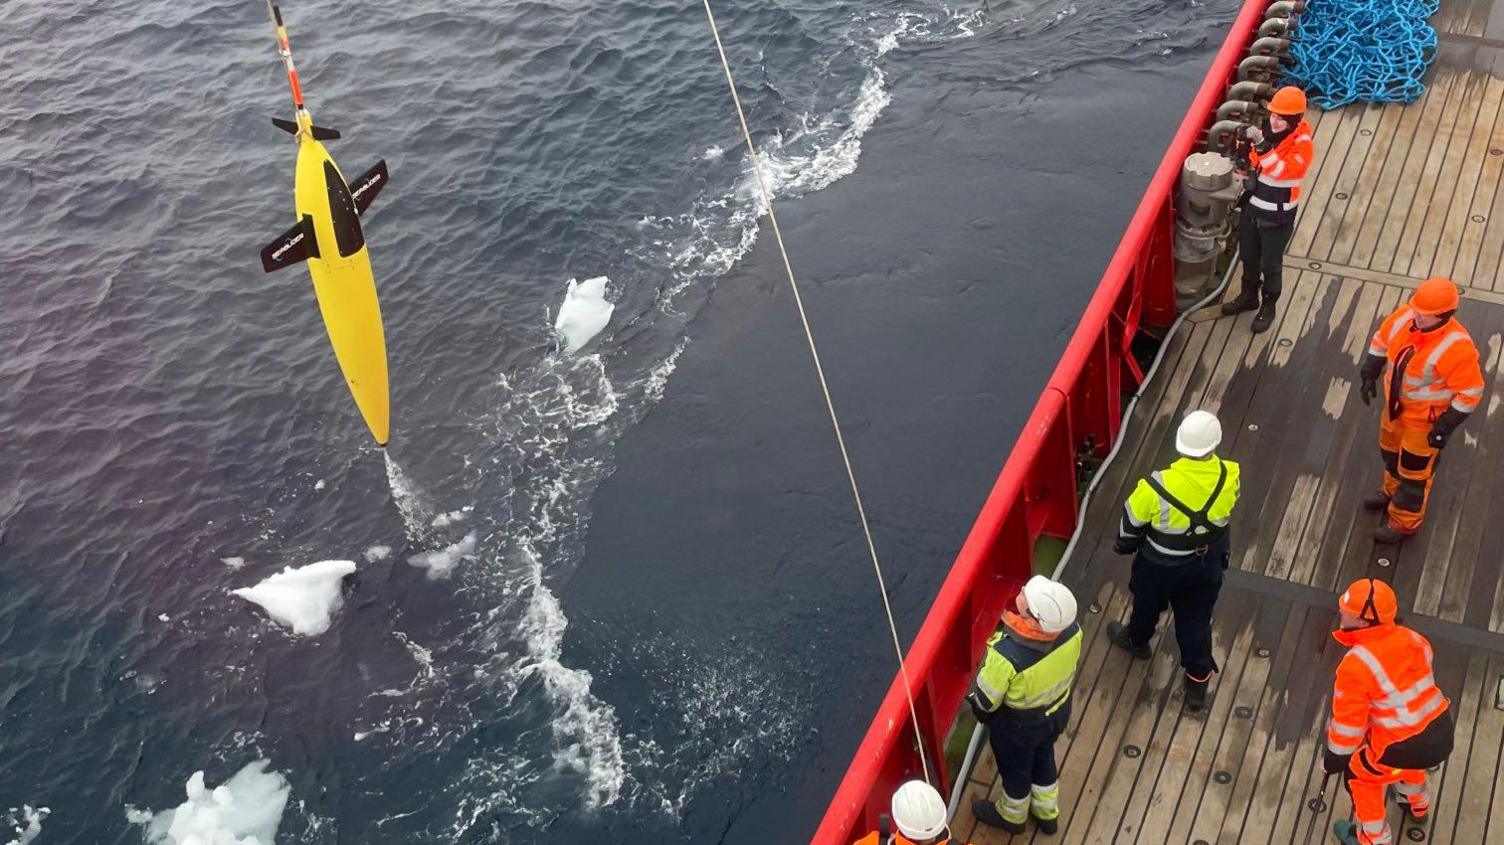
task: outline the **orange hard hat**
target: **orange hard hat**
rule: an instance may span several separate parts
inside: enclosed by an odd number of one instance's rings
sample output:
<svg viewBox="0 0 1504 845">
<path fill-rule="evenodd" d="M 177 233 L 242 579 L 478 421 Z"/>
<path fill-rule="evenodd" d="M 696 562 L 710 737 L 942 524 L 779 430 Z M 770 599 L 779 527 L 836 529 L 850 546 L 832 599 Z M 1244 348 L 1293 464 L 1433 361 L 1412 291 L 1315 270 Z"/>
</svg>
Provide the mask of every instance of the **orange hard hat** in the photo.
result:
<svg viewBox="0 0 1504 845">
<path fill-rule="evenodd" d="M 1306 96 L 1300 88 L 1293 86 L 1284 86 L 1275 92 L 1269 104 L 1269 111 L 1276 114 L 1291 116 L 1302 114 L 1306 111 L 1307 105 Z"/>
<path fill-rule="evenodd" d="M 1450 280 L 1443 277 L 1431 277 L 1420 285 L 1410 299 L 1409 305 L 1417 314 L 1432 316 L 1456 310 L 1459 306 L 1460 296 L 1456 285 Z"/>
<path fill-rule="evenodd" d="M 1364 578 L 1352 583 L 1339 599 L 1339 608 L 1367 621 L 1377 624 L 1390 624 L 1395 621 L 1398 608 L 1395 593 L 1387 583 L 1373 578 Z"/>
</svg>

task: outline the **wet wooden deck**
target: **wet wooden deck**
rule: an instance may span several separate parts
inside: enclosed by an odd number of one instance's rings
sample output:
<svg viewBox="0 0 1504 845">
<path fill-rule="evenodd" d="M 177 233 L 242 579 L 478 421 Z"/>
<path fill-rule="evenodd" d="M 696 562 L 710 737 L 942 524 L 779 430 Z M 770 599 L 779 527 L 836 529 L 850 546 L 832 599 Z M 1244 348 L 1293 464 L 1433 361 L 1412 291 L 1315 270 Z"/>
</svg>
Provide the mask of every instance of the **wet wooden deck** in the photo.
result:
<svg viewBox="0 0 1504 845">
<path fill-rule="evenodd" d="M 994 762 L 985 751 L 971 775 L 952 833 L 971 843 L 1314 843 L 1331 841 L 1330 822 L 1350 813 L 1350 802 L 1334 779 L 1321 813 L 1308 806 L 1322 784 L 1319 760 L 1332 674 L 1342 649 L 1332 639 L 1335 591 L 1368 573 L 1395 585 L 1408 621 L 1436 645 L 1438 678 L 1458 718 L 1457 749 L 1433 779 L 1435 815 L 1418 829 L 1393 811 L 1396 841 L 1468 844 L 1504 841 L 1504 710 L 1498 700 L 1504 669 L 1504 444 L 1504 381 L 1500 365 L 1504 318 L 1504 0 L 1447 1 L 1434 21 L 1443 38 L 1425 97 L 1413 105 L 1359 105 L 1316 116 L 1317 161 L 1307 181 L 1307 200 L 1286 258 L 1286 293 L 1276 326 L 1262 336 L 1249 333 L 1250 314 L 1228 319 L 1208 308 L 1165 346 L 1160 374 L 1135 411 L 1122 453 L 1097 490 L 1081 546 L 1062 577 L 1090 606 L 1083 618 L 1087 640 L 1072 722 L 1058 749 L 1062 771 L 1061 834 L 1010 836 L 973 822 L 969 799 L 999 794 Z M 1214 623 L 1215 654 L 1223 666 L 1205 711 L 1184 713 L 1174 636 L 1163 619 L 1150 661 L 1134 661 L 1105 643 L 1105 619 L 1126 619 L 1128 560 L 1111 552 L 1119 509 L 1134 480 L 1173 458 L 1173 426 L 1195 407 L 1217 411 L 1227 432 L 1221 453 L 1243 463 L 1244 486 L 1233 529 L 1234 559 Z M 1380 481 L 1376 414 L 1356 397 L 1356 368 L 1375 324 L 1431 274 L 1449 275 L 1466 288 L 1460 317 L 1480 346 L 1488 387 L 1485 404 L 1445 451 L 1422 534 L 1400 547 L 1376 544 L 1369 534 L 1379 519 L 1358 503 Z"/>
</svg>

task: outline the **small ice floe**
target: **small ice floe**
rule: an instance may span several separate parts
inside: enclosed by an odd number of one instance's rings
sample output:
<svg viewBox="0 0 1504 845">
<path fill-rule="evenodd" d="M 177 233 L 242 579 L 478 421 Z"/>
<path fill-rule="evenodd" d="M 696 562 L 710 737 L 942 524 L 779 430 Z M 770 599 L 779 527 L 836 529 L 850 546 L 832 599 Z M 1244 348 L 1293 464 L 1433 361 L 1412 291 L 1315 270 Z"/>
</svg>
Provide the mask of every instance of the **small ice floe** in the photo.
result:
<svg viewBox="0 0 1504 845">
<path fill-rule="evenodd" d="M 170 622 L 170 615 L 164 612 L 158 615 L 158 621 L 165 623 Z"/>
<path fill-rule="evenodd" d="M 206 785 L 203 771 L 196 771 L 186 783 L 186 801 L 175 808 L 156 813 L 127 807 L 126 817 L 129 822 L 145 826 L 145 841 L 155 845 L 273 845 L 290 792 L 288 781 L 280 772 L 269 771 L 270 761 L 259 760 L 245 766 L 225 783 L 210 790 Z"/>
<path fill-rule="evenodd" d="M 579 350 L 604 329 L 608 323 L 615 306 L 605 299 L 605 286 L 609 280 L 605 275 L 578 282 L 574 279 L 569 280 L 564 301 L 561 305 L 555 323 L 555 328 L 561 337 L 566 352 L 571 354 Z"/>
<path fill-rule="evenodd" d="M 469 516 L 466 510 L 456 510 L 450 512 L 438 514 L 431 522 L 431 527 L 438 528 L 444 528 L 464 520 Z"/>
<path fill-rule="evenodd" d="M 341 605 L 341 580 L 356 571 L 356 564 L 351 561 L 330 560 L 299 567 L 287 567 L 252 587 L 236 589 L 232 593 L 263 608 L 273 621 L 299 635 L 316 636 L 325 633 L 332 623 L 332 617 Z"/>
<path fill-rule="evenodd" d="M 367 561 L 372 563 L 387 559 L 391 554 L 392 550 L 390 546 L 382 545 L 373 545 L 365 550 L 364 556 Z"/>
<path fill-rule="evenodd" d="M 426 569 L 429 579 L 439 579 L 448 576 L 462 560 L 473 557 L 477 544 L 477 533 L 472 531 L 458 542 L 439 550 L 425 552 L 408 557 L 408 563 L 413 566 Z"/>
<path fill-rule="evenodd" d="M 33 841 L 41 831 L 42 823 L 50 816 L 52 811 L 47 807 L 34 808 L 28 804 L 21 807 L 9 809 L 7 819 L 15 838 L 9 840 L 8 845 L 27 845 Z"/>
<path fill-rule="evenodd" d="M 243 568 L 247 561 L 242 557 L 234 556 L 236 557 L 229 557 L 221 558 L 221 563 L 232 570 L 237 571 Z"/>
<path fill-rule="evenodd" d="M 324 479 L 319 479 L 314 486 L 314 491 L 321 491 L 325 489 L 326 483 Z"/>
</svg>

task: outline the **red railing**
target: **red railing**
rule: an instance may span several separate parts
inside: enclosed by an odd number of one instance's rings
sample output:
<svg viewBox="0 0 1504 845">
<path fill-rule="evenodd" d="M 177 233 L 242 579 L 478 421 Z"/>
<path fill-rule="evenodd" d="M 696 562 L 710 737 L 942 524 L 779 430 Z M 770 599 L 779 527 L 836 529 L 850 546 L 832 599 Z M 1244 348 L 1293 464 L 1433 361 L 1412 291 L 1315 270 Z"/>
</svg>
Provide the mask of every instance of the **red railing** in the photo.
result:
<svg viewBox="0 0 1504 845">
<path fill-rule="evenodd" d="M 1119 434 L 1123 395 L 1137 388 L 1143 377 L 1129 347 L 1145 326 L 1167 326 L 1175 317 L 1172 250 L 1175 188 L 1184 160 L 1200 143 L 1270 0 L 1246 0 L 1171 143 L 1054 372 L 1030 416 L 909 651 L 905 663 L 914 694 L 916 711 L 931 772 L 948 788 L 942 750 L 986 643 L 1006 602 L 1032 572 L 1035 542 L 1043 535 L 1066 538 L 1074 532 L 1078 514 L 1077 461 L 1086 451 L 1104 457 Z M 886 812 L 893 790 L 904 780 L 920 776 L 921 766 L 902 679 L 896 676 L 812 840 L 813 845 L 846 845 L 875 827 L 878 814 Z"/>
</svg>

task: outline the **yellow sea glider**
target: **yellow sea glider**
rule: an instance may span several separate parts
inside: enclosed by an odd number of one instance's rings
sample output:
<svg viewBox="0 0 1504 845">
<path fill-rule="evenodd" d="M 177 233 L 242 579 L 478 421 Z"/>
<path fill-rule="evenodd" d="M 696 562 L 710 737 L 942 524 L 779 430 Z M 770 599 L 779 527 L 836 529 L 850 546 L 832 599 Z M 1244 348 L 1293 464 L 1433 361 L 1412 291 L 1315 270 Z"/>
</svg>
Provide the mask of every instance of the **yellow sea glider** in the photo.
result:
<svg viewBox="0 0 1504 845">
<path fill-rule="evenodd" d="M 296 122 L 275 118 L 272 123 L 293 135 L 298 146 L 295 181 L 296 223 L 260 252 L 263 266 L 267 273 L 306 261 L 332 347 L 357 406 L 378 446 L 386 447 L 389 436 L 389 399 L 387 363 L 380 307 L 360 219 L 389 178 L 383 159 L 349 184 L 321 142 L 339 138 L 339 132 L 314 125 L 304 102 L 279 9 L 268 1 L 281 56 L 286 68 L 296 108 Z"/>
</svg>

